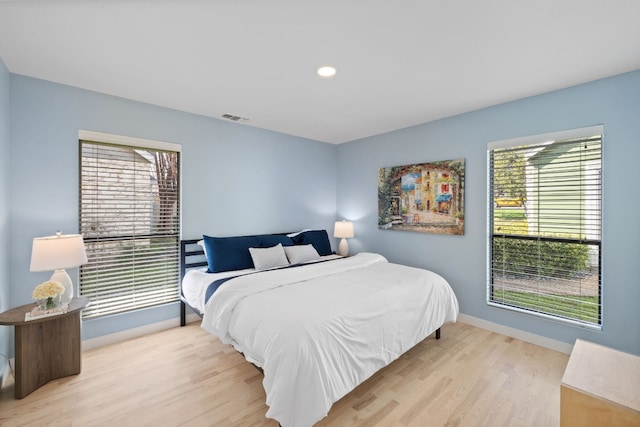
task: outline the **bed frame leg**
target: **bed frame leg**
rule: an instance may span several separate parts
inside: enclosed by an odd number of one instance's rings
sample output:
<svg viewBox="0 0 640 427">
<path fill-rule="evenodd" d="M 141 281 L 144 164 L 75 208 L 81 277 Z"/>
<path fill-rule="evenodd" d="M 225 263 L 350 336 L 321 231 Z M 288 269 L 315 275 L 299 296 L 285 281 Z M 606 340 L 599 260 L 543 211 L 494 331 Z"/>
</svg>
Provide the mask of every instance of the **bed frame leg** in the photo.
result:
<svg viewBox="0 0 640 427">
<path fill-rule="evenodd" d="M 439 327 L 435 332 L 436 335 L 435 336 L 436 339 L 440 339 L 441 337 L 441 330 Z"/>
<path fill-rule="evenodd" d="M 186 325 L 186 306 L 184 302 L 182 301 L 180 301 L 180 326 L 182 327 Z"/>
</svg>

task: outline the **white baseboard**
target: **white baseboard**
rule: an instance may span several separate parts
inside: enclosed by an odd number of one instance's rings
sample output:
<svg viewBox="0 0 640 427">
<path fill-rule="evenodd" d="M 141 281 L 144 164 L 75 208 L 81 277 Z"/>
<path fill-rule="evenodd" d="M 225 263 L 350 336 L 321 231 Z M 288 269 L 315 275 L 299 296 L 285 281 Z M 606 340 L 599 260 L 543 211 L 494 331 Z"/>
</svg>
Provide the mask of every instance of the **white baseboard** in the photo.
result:
<svg viewBox="0 0 640 427">
<path fill-rule="evenodd" d="M 567 354 L 571 353 L 573 345 L 545 337 L 495 323 L 471 316 L 463 314 L 458 314 L 458 321 L 487 330 L 514 338 L 537 345 L 553 350 Z"/>
<path fill-rule="evenodd" d="M 82 341 L 82 350 L 88 350 L 142 336 L 152 333 L 180 326 L 180 322 L 179 318 L 172 319 L 147 325 L 122 331 L 115 333 L 94 338 Z M 186 315 L 186 322 L 189 323 L 202 320 L 199 316 L 193 313 Z"/>
</svg>

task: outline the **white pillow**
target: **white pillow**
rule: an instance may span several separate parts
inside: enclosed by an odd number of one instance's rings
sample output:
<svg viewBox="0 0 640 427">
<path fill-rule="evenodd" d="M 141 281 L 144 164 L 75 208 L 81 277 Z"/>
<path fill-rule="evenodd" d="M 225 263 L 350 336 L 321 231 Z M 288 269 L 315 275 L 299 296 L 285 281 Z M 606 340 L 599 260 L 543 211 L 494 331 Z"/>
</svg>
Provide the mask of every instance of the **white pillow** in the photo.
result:
<svg viewBox="0 0 640 427">
<path fill-rule="evenodd" d="M 275 246 L 267 248 L 249 248 L 249 250 L 255 269 L 260 270 L 288 265 L 289 264 L 281 243 Z"/>
<path fill-rule="evenodd" d="M 320 259 L 320 256 L 317 251 L 311 243 L 307 245 L 302 245 L 288 246 L 284 247 L 284 250 L 288 259 L 291 264 L 297 264 L 309 261 Z"/>
<path fill-rule="evenodd" d="M 204 240 L 199 240 L 197 243 L 202 249 L 206 258 L 207 255 L 206 246 L 205 247 Z"/>
</svg>

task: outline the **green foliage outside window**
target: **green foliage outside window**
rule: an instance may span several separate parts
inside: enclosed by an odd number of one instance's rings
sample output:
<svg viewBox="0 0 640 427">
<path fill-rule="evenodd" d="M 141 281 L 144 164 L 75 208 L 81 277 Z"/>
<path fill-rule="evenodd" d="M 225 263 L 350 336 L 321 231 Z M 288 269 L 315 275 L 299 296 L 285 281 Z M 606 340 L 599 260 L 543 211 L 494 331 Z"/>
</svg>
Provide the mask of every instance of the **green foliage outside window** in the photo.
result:
<svg viewBox="0 0 640 427">
<path fill-rule="evenodd" d="M 589 246 L 584 244 L 542 240 L 533 240 L 495 237 L 493 241 L 492 260 L 494 271 L 500 271 L 500 266 L 504 265 L 508 270 L 507 274 L 516 277 L 544 276 L 560 278 L 571 278 L 582 272 L 589 271 Z"/>
</svg>

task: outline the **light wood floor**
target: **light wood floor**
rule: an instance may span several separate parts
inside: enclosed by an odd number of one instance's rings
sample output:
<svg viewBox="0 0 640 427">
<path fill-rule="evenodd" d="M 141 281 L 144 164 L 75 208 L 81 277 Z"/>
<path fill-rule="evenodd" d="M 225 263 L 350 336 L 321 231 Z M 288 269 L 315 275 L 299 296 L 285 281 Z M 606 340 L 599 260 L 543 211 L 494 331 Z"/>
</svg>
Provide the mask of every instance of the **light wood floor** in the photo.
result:
<svg viewBox="0 0 640 427">
<path fill-rule="evenodd" d="M 83 352 L 82 371 L 79 375 L 52 381 L 21 400 L 13 400 L 13 385 L 9 384 L 0 393 L 0 426 L 46 425 L 71 426 L 277 426 L 277 422 L 265 418 L 266 408 L 261 374 L 240 355 L 203 330 L 195 323 L 183 328 L 176 328 L 120 343 Z M 568 360 L 567 355 L 461 323 L 444 325 L 439 341 L 432 335 L 389 366 L 379 372 L 335 404 L 328 415 L 317 426 L 559 426 L 559 383 Z"/>
</svg>

